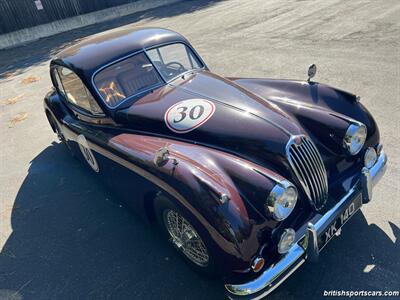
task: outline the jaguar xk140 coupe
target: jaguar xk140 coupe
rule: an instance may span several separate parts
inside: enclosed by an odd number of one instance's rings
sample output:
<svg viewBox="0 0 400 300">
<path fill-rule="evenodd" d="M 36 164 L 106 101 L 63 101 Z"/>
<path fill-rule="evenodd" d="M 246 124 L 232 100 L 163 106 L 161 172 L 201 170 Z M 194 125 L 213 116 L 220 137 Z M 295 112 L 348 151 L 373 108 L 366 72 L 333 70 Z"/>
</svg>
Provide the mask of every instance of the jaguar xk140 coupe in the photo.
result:
<svg viewBox="0 0 400 300">
<path fill-rule="evenodd" d="M 316 67 L 310 66 L 308 80 L 285 80 L 254 78 L 232 78 L 219 76 L 209 70 L 203 60 L 183 36 L 173 31 L 159 28 L 144 28 L 102 34 L 83 41 L 63 51 L 51 61 L 50 73 L 54 88 L 45 96 L 44 109 L 50 125 L 61 141 L 80 159 L 107 182 L 125 201 L 149 220 L 158 223 L 171 243 L 186 261 L 197 270 L 207 273 L 216 272 L 226 281 L 225 287 L 230 298 L 259 299 L 271 292 L 306 261 L 316 261 L 320 252 L 332 238 L 340 234 L 342 226 L 365 204 L 371 200 L 373 187 L 384 173 L 387 160 L 375 121 L 356 95 L 313 81 Z"/>
</svg>

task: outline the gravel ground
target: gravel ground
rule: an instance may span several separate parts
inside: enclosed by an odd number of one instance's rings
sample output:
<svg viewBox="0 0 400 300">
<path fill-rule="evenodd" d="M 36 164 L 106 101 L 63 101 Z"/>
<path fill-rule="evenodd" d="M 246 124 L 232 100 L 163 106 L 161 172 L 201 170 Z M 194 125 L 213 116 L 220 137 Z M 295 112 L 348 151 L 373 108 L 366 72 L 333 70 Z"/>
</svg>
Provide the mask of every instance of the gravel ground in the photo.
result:
<svg viewBox="0 0 400 300">
<path fill-rule="evenodd" d="M 390 160 L 386 175 L 374 192 L 374 199 L 346 225 L 341 236 L 330 243 L 317 265 L 306 264 L 271 295 L 269 299 L 318 299 L 323 297 L 324 290 L 398 290 L 400 285 L 400 184 L 400 154 L 398 143 L 400 124 L 400 2 L 395 0 L 367 1 L 325 1 L 234 0 L 210 2 L 191 1 L 132 15 L 113 21 L 57 35 L 13 49 L 0 51 L 0 299 L 225 299 L 221 281 L 203 279 L 187 268 L 153 229 L 123 207 L 111 193 L 56 142 L 43 113 L 42 99 L 51 85 L 48 73 L 48 64 L 52 55 L 68 45 L 89 35 L 123 26 L 159 26 L 173 29 L 185 35 L 190 40 L 211 69 L 222 75 L 251 77 L 296 78 L 305 79 L 308 65 L 315 62 L 318 66 L 317 80 L 359 94 L 378 122 L 384 146 Z"/>
</svg>

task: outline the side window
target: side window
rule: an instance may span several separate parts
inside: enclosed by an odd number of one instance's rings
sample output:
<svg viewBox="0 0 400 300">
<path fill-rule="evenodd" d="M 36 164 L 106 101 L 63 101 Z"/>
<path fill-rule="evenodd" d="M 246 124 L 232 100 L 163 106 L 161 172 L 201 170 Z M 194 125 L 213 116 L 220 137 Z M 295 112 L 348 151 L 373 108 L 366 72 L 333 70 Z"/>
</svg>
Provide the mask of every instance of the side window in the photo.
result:
<svg viewBox="0 0 400 300">
<path fill-rule="evenodd" d="M 159 58 L 163 63 L 167 65 L 169 64 L 178 63 L 188 70 L 192 69 L 201 68 L 200 64 L 190 51 L 184 44 L 177 43 L 169 45 L 160 47 L 154 51 L 150 51 L 150 57 L 154 60 L 154 55 L 156 51 L 159 56 Z"/>
<path fill-rule="evenodd" d="M 166 81 L 170 80 L 179 75 L 189 70 L 201 69 L 203 67 L 201 62 L 197 58 L 189 47 L 181 43 L 176 43 L 151 49 L 146 52 L 149 57 L 162 75 Z"/>
<path fill-rule="evenodd" d="M 101 109 L 98 105 L 95 100 L 79 78 L 74 72 L 67 68 L 63 67 L 58 67 L 56 72 L 58 76 L 55 73 L 55 77 L 58 86 L 60 90 L 63 90 L 64 95 L 67 101 L 76 106 L 95 115 L 102 115 L 104 114 Z"/>
</svg>

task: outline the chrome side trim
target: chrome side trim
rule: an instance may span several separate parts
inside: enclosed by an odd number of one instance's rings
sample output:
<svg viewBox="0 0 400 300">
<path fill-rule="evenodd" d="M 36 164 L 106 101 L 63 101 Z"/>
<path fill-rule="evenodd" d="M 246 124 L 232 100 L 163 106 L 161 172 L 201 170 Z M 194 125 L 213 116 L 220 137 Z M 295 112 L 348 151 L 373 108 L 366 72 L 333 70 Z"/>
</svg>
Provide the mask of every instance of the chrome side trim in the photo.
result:
<svg viewBox="0 0 400 300">
<path fill-rule="evenodd" d="M 261 299 L 270 293 L 275 289 L 288 277 L 303 264 L 306 260 L 311 259 L 313 254 L 317 254 L 320 250 L 315 248 L 316 237 L 336 218 L 338 213 L 347 205 L 360 190 L 360 188 L 362 192 L 365 188 L 363 181 L 361 181 L 361 189 L 358 183 L 331 209 L 327 212 L 314 224 L 309 223 L 307 227 L 308 233 L 302 236 L 294 246 L 277 262 L 264 271 L 258 278 L 243 284 L 226 284 L 225 287 L 229 293 L 230 299 L 238 299 L 254 295 L 253 299 Z M 369 171 L 371 182 L 373 187 L 383 175 L 386 169 L 387 157 L 383 150 L 381 152 L 378 159 L 374 166 Z"/>
</svg>

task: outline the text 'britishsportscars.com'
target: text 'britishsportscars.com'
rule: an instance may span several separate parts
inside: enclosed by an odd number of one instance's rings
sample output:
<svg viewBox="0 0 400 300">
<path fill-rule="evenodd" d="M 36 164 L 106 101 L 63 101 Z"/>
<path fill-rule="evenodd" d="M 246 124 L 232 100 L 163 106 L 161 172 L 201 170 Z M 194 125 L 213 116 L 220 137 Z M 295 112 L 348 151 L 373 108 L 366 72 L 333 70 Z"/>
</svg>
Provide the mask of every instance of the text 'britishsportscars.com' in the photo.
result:
<svg viewBox="0 0 400 300">
<path fill-rule="evenodd" d="M 390 291 L 368 290 L 370 291 L 364 290 L 328 290 L 330 291 L 324 290 L 323 295 L 325 297 L 350 297 L 348 298 L 355 297 L 398 297 L 400 296 L 400 292 L 399 290 L 395 291 Z"/>
</svg>

